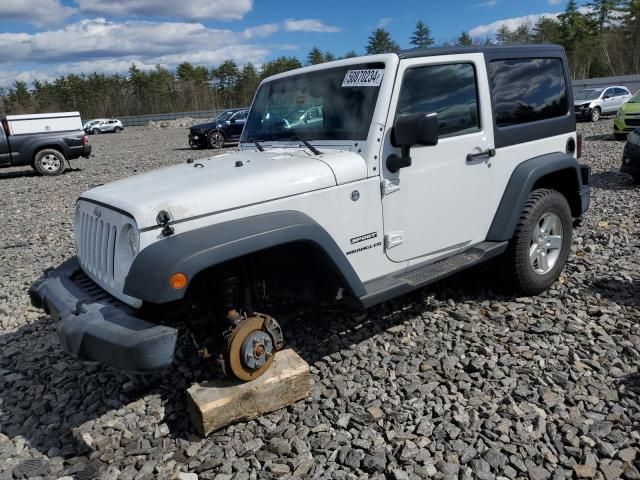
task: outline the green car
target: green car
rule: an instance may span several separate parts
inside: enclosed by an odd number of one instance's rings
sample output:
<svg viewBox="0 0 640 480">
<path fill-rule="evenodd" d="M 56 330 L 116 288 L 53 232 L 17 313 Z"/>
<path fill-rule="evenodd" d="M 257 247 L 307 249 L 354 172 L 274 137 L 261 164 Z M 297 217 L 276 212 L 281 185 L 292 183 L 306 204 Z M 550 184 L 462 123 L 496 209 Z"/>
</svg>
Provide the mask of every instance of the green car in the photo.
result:
<svg viewBox="0 0 640 480">
<path fill-rule="evenodd" d="M 623 140 L 626 138 L 627 134 L 640 126 L 640 90 L 635 95 L 620 107 L 614 119 L 614 137 L 618 140 Z"/>
</svg>

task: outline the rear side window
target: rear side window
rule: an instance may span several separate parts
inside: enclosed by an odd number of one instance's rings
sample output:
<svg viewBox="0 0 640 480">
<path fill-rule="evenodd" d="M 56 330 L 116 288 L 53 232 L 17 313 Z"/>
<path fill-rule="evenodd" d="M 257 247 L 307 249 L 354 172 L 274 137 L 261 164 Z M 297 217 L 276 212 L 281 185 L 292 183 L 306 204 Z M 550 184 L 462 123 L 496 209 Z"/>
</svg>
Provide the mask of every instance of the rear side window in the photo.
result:
<svg viewBox="0 0 640 480">
<path fill-rule="evenodd" d="M 562 62 L 559 58 L 539 58 L 535 59 L 516 59 L 494 60 L 489 63 L 489 74 L 494 102 L 494 112 L 497 127 L 504 127 L 564 116 L 568 111 L 568 94 Z"/>
<path fill-rule="evenodd" d="M 435 65 L 411 68 L 406 71 L 404 77 L 397 106 L 396 115 L 415 113 L 438 113 L 439 136 L 456 135 L 477 131 L 480 127 L 479 119 L 475 69 L 472 64 L 466 63 L 458 64 Z"/>
</svg>

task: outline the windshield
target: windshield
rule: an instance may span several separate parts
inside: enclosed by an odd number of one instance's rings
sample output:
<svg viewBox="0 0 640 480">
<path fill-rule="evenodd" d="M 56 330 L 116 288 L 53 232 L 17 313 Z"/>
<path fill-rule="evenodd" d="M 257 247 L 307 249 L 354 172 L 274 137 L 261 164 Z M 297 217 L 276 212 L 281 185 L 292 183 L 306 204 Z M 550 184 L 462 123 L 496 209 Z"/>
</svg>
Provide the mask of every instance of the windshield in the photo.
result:
<svg viewBox="0 0 640 480">
<path fill-rule="evenodd" d="M 576 94 L 574 98 L 576 99 L 574 100 L 591 100 L 599 98 L 599 97 L 604 89 L 584 89 Z"/>
<path fill-rule="evenodd" d="M 284 140 L 297 138 L 309 140 L 363 140 L 367 137 L 385 67 L 384 63 L 378 62 L 339 67 L 292 76 L 269 82 L 260 87 L 255 99 L 242 135 L 241 141 L 253 140 L 258 141 Z"/>
<path fill-rule="evenodd" d="M 632 98 L 628 100 L 628 103 L 640 103 L 640 90 L 634 94 Z"/>
<path fill-rule="evenodd" d="M 223 122 L 229 119 L 236 111 L 224 111 L 212 119 L 212 122 Z"/>
</svg>

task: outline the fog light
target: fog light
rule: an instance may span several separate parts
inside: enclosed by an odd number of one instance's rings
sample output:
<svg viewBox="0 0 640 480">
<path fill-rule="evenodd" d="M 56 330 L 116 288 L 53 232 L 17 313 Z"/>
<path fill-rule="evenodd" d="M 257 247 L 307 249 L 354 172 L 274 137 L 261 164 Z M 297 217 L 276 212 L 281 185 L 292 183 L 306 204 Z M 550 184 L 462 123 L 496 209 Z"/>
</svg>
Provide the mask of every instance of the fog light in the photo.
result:
<svg viewBox="0 0 640 480">
<path fill-rule="evenodd" d="M 170 277 L 169 282 L 172 288 L 177 290 L 182 289 L 187 285 L 187 277 L 185 274 L 181 273 L 175 273 Z"/>
</svg>

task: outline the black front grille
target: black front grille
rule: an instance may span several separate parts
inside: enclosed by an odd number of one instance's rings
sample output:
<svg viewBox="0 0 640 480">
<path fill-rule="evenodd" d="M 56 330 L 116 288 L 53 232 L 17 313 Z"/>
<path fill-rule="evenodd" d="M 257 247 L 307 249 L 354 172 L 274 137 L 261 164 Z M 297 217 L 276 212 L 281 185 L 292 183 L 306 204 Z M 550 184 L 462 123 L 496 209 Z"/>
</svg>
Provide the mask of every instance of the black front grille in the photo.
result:
<svg viewBox="0 0 640 480">
<path fill-rule="evenodd" d="M 76 271 L 71 278 L 71 279 L 75 285 L 81 289 L 86 296 L 85 301 L 92 302 L 105 302 L 111 304 L 121 304 L 121 302 L 107 292 L 87 276 L 82 270 Z"/>
</svg>

